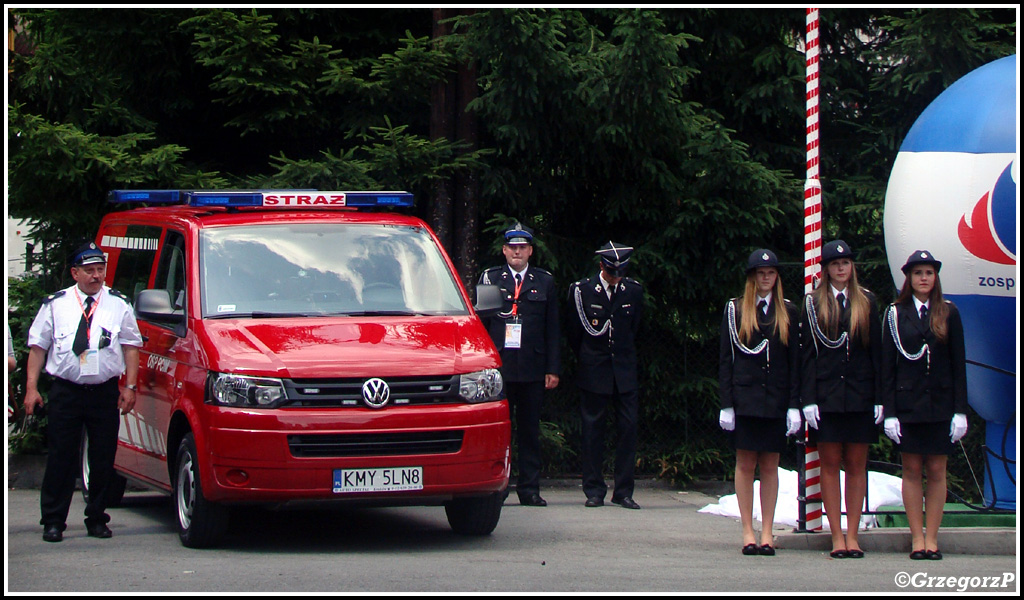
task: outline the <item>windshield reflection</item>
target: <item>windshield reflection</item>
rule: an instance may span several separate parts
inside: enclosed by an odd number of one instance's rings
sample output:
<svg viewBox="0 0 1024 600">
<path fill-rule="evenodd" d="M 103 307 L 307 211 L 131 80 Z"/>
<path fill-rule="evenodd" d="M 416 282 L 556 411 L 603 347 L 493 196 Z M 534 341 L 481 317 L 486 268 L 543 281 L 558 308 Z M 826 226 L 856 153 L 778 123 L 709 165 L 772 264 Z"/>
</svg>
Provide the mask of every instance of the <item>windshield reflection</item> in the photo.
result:
<svg viewBox="0 0 1024 600">
<path fill-rule="evenodd" d="M 331 223 L 327 224 L 296 224 L 204 229 L 201 236 L 201 255 L 203 316 L 210 318 L 266 317 L 316 315 L 387 315 L 392 314 L 465 315 L 468 311 L 443 258 L 427 231 L 421 227 Z"/>
</svg>

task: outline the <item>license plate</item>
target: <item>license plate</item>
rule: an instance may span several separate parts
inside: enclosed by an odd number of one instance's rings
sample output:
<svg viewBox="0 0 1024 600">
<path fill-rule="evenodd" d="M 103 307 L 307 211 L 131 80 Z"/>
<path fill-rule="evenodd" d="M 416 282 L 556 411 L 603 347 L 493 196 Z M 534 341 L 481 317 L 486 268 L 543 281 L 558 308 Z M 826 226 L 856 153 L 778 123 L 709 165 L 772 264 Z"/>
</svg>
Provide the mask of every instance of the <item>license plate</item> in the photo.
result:
<svg viewBox="0 0 1024 600">
<path fill-rule="evenodd" d="M 364 492 L 391 492 L 419 490 L 423 489 L 423 478 L 422 467 L 409 467 L 364 469 L 335 469 L 333 479 L 333 493 L 338 494 Z"/>
</svg>

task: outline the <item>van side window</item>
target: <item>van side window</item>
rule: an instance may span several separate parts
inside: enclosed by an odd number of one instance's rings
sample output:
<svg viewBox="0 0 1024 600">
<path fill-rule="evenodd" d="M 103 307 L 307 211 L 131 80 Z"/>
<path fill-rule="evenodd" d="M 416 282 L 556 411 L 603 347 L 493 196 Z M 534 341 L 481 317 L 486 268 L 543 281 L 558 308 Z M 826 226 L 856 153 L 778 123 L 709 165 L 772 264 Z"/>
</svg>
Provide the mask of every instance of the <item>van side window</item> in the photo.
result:
<svg viewBox="0 0 1024 600">
<path fill-rule="evenodd" d="M 153 287 L 157 289 L 162 289 L 167 291 L 172 305 L 175 310 L 184 310 L 186 303 L 186 295 L 187 281 L 185 275 L 185 242 L 183 234 L 177 231 L 167 230 Z"/>
<path fill-rule="evenodd" d="M 140 291 L 147 288 L 156 254 L 161 228 L 154 226 L 128 225 L 124 237 L 105 239 L 103 245 L 119 247 L 116 270 L 111 287 L 127 295 L 133 304 Z"/>
</svg>

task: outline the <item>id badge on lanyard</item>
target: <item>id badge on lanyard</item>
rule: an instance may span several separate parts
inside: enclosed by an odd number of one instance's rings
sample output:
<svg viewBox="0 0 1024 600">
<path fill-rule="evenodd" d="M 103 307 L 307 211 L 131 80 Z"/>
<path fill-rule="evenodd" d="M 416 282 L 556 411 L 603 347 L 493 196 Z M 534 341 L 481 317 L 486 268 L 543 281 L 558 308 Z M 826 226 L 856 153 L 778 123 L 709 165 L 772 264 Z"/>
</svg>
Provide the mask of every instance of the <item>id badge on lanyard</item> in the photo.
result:
<svg viewBox="0 0 1024 600">
<path fill-rule="evenodd" d="M 79 356 L 80 364 L 79 375 L 99 375 L 99 353 L 97 349 L 88 349 Z"/>
<path fill-rule="evenodd" d="M 519 320 L 518 315 L 518 300 L 522 286 L 522 281 L 515 286 L 511 321 L 506 323 L 504 348 L 509 349 L 517 349 L 521 348 L 522 329 L 522 324 Z"/>
</svg>

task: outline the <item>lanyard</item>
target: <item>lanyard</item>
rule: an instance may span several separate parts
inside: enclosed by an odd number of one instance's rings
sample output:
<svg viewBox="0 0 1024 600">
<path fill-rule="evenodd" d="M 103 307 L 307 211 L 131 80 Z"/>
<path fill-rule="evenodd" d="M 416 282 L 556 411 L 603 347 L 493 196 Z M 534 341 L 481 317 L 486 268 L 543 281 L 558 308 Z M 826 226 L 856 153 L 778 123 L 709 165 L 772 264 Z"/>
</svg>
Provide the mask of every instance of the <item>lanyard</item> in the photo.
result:
<svg viewBox="0 0 1024 600">
<path fill-rule="evenodd" d="M 96 311 L 99 303 L 98 299 L 94 300 L 93 304 L 88 313 L 86 313 L 81 297 L 79 295 L 77 285 L 75 291 L 76 300 L 78 301 L 83 316 L 90 325 L 86 330 L 86 337 L 89 342 L 91 334 L 91 325 L 92 317 Z"/>
<path fill-rule="evenodd" d="M 512 317 L 517 317 L 518 301 L 522 286 L 525 278 L 521 277 L 515 286 L 514 290 L 513 307 L 511 313 Z"/>
</svg>

